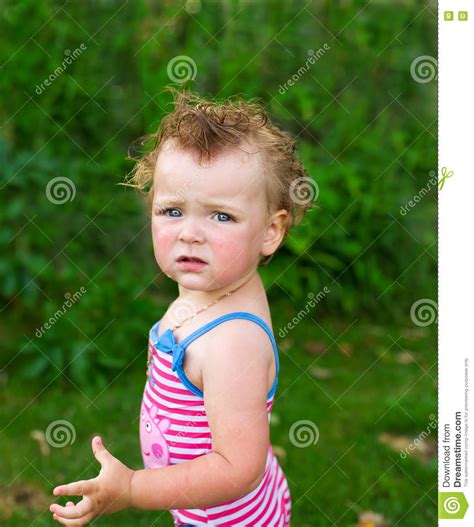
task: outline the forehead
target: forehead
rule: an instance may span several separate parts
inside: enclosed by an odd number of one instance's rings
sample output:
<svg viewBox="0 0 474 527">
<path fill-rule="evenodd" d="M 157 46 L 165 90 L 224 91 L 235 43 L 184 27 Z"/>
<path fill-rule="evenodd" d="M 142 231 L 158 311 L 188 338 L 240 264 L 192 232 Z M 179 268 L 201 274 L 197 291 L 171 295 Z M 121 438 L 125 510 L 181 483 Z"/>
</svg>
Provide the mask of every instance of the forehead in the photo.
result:
<svg viewBox="0 0 474 527">
<path fill-rule="evenodd" d="M 157 160 L 154 177 L 154 193 L 174 193 L 178 191 L 190 197 L 203 194 L 209 197 L 213 197 L 250 199 L 263 192 L 264 179 L 261 154 L 257 152 L 257 148 L 245 143 L 237 149 L 223 151 L 216 155 L 212 160 L 199 162 L 199 157 L 195 151 L 181 148 L 169 140 L 163 145 Z"/>
</svg>

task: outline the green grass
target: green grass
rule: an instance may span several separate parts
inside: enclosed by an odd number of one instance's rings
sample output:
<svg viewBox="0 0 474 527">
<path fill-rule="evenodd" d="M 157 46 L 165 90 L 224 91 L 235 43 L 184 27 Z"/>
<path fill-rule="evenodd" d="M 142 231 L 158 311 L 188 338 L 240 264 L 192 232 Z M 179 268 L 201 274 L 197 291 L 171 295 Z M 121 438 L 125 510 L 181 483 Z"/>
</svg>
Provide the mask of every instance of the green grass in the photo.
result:
<svg viewBox="0 0 474 527">
<path fill-rule="evenodd" d="M 381 432 L 415 437 L 427 428 L 430 414 L 437 414 L 436 347 L 434 325 L 426 329 L 414 328 L 409 320 L 405 329 L 396 326 L 378 327 L 363 321 L 313 320 L 307 317 L 283 339 L 279 339 L 281 371 L 274 408 L 275 419 L 271 429 L 272 443 L 282 448 L 286 454 L 280 461 L 289 481 L 293 505 L 291 526 L 356 526 L 358 511 L 373 510 L 391 520 L 393 526 L 414 527 L 435 525 L 437 515 L 436 496 L 437 460 L 423 461 L 416 457 L 401 458 L 398 452 L 377 440 Z M 59 379 L 45 390 L 39 380 L 26 385 L 12 375 L 1 388 L 2 432 L 0 437 L 3 462 L 0 477 L 0 523 L 13 527 L 31 525 L 38 527 L 55 525 L 47 506 L 53 501 L 52 488 L 60 483 L 95 477 L 100 469 L 90 449 L 90 438 L 99 432 L 108 450 L 131 468 L 142 468 L 138 432 L 138 414 L 144 382 L 143 358 L 115 379 L 111 378 L 109 388 L 102 393 L 83 393 L 71 384 L 66 389 Z M 38 443 L 30 436 L 33 430 L 45 431 L 50 423 L 59 419 L 69 420 L 76 429 L 76 441 L 67 447 L 51 449 L 49 456 L 41 455 Z M 91 523 L 103 526 L 173 526 L 171 517 L 167 511 L 148 512 L 128 510 L 98 519 Z M 307 419 L 319 428 L 319 442 L 300 448 L 293 444 L 289 432 L 293 424 Z M 311 354 L 303 348 L 310 342 L 324 343 L 328 348 L 323 355 Z M 396 357 L 403 349 L 412 352 L 417 362 L 402 365 Z M 314 366 L 330 370 L 330 377 L 315 380 L 308 371 Z M 274 321 L 275 334 L 285 323 L 281 313 Z M 16 488 L 30 489 L 31 495 L 13 497 Z M 12 504 L 13 513 L 6 519 L 8 503 Z M 339 343 L 346 351 L 352 346 L 350 357 L 340 350 Z M 433 431 L 429 439 L 437 441 Z"/>
</svg>

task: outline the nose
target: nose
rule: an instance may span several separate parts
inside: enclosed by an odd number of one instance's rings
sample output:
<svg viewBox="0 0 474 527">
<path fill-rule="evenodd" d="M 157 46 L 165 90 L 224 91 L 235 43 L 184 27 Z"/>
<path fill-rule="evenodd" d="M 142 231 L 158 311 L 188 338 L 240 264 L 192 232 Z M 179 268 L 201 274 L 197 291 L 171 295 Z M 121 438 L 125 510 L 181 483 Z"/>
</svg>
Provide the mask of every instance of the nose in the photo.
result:
<svg viewBox="0 0 474 527">
<path fill-rule="evenodd" d="M 191 243 L 203 243 L 204 239 L 203 240 L 202 230 L 198 223 L 195 219 L 189 219 L 182 223 L 181 229 L 178 236 L 178 240 L 188 244 Z"/>
</svg>

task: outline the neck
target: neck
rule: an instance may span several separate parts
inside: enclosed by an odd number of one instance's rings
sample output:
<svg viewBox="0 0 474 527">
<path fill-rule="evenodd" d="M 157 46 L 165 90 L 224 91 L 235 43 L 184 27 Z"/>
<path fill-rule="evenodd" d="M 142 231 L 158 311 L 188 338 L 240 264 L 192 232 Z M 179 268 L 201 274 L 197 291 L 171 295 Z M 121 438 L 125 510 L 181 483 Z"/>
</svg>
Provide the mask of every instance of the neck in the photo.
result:
<svg viewBox="0 0 474 527">
<path fill-rule="evenodd" d="M 236 291 L 230 295 L 230 297 L 248 287 L 252 287 L 258 281 L 260 281 L 260 276 L 256 270 L 253 270 L 233 283 L 226 286 L 206 291 L 193 290 L 187 289 L 178 284 L 179 295 L 176 301 L 183 301 L 190 302 L 197 307 L 203 306 L 223 296 L 227 292 Z"/>
</svg>

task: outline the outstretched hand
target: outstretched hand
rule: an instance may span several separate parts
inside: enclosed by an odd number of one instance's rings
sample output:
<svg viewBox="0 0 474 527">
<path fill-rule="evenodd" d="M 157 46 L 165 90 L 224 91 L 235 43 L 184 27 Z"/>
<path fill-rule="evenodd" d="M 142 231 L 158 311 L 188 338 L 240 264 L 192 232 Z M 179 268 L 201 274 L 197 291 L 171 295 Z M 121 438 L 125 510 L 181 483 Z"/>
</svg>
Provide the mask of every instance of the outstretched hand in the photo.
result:
<svg viewBox="0 0 474 527">
<path fill-rule="evenodd" d="M 55 504 L 50 505 L 50 510 L 53 514 L 53 518 L 64 525 L 73 527 L 85 525 L 98 515 L 109 514 L 131 506 L 131 483 L 134 472 L 107 451 L 99 436 L 92 439 L 92 448 L 94 455 L 101 465 L 101 469 L 98 476 L 92 479 L 79 481 L 55 487 L 52 493 L 56 496 L 82 496 L 82 500 L 75 505 L 70 500 L 65 507 Z"/>
</svg>

